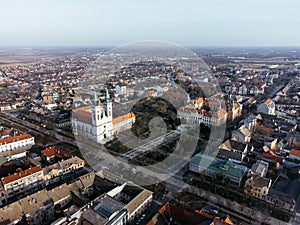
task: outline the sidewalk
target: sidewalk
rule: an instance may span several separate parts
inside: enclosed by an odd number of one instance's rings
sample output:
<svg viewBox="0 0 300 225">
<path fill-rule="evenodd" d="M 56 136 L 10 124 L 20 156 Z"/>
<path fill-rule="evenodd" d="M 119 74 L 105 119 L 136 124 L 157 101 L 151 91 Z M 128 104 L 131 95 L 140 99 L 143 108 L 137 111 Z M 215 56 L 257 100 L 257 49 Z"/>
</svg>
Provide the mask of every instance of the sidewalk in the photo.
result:
<svg viewBox="0 0 300 225">
<path fill-rule="evenodd" d="M 261 212 L 257 210 L 249 208 L 250 207 L 243 206 L 238 203 L 224 198 L 201 189 L 192 186 L 188 186 L 185 190 L 186 191 L 206 199 L 210 202 L 217 205 L 222 206 L 229 209 L 233 209 L 230 211 L 225 209 L 221 209 L 225 211 L 225 212 L 228 211 L 228 213 L 233 215 L 237 217 L 242 217 L 244 214 L 244 218 L 247 222 L 249 219 L 247 218 L 252 218 L 251 224 L 257 224 L 266 223 L 272 225 L 288 225 L 290 224 L 272 217 Z M 236 214 L 238 213 L 242 214 L 242 215 Z"/>
</svg>

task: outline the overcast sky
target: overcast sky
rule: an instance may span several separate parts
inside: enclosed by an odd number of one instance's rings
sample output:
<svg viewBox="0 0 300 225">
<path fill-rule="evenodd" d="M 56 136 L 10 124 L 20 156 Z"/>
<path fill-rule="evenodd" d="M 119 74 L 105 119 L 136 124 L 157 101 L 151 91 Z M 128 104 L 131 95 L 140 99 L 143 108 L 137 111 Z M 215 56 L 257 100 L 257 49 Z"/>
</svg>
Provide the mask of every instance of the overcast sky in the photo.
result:
<svg viewBox="0 0 300 225">
<path fill-rule="evenodd" d="M 148 40 L 160 40 L 173 42 L 187 46 L 300 46 L 300 0 L 184 0 L 180 1 L 176 0 L 58 0 L 0 0 L 0 16 L 1 20 L 0 31 L 0 45 L 18 46 L 23 45 L 46 45 L 113 46 L 135 41 Z"/>
</svg>

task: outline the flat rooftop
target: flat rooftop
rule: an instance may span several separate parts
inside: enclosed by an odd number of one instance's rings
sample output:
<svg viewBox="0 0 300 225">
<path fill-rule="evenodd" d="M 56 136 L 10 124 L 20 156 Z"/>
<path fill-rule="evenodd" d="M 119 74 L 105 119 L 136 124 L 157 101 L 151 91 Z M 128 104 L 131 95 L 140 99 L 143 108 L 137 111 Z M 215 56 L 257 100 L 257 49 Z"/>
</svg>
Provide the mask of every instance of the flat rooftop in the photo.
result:
<svg viewBox="0 0 300 225">
<path fill-rule="evenodd" d="M 190 163 L 197 165 L 198 165 L 203 168 L 204 167 L 217 173 L 221 173 L 226 176 L 237 178 L 239 179 L 243 177 L 244 175 L 248 170 L 247 166 L 240 165 L 228 160 L 224 160 L 222 159 L 216 158 L 199 153 L 193 157 Z"/>
</svg>

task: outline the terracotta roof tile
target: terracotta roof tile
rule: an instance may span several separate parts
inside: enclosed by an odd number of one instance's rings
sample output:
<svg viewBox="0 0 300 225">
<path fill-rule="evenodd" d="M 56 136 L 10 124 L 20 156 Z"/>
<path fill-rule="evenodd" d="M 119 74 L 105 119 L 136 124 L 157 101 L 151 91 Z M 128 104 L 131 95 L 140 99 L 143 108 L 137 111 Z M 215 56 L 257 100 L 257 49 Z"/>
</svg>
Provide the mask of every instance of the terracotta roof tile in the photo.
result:
<svg viewBox="0 0 300 225">
<path fill-rule="evenodd" d="M 55 156 L 56 153 L 55 152 L 56 147 L 54 146 L 47 148 L 41 151 L 41 154 L 45 155 L 47 157 L 51 157 Z"/>
<path fill-rule="evenodd" d="M 196 100 L 196 104 L 203 103 L 204 101 L 204 99 L 203 98 L 199 98 Z"/>
<path fill-rule="evenodd" d="M 113 119 L 113 123 L 114 125 L 129 119 L 131 119 L 135 117 L 134 113 L 128 113 L 126 114 Z"/>
<path fill-rule="evenodd" d="M 4 185 L 17 180 L 27 176 L 31 175 L 40 171 L 41 171 L 41 167 L 40 166 L 37 166 L 30 168 L 24 171 L 22 171 L 18 173 L 13 174 L 2 178 L 2 182 Z"/>
<path fill-rule="evenodd" d="M 0 143 L 3 144 L 7 144 L 17 141 L 28 139 L 32 138 L 34 137 L 28 134 L 22 134 L 17 136 L 16 136 L 3 139 L 0 139 Z"/>
<path fill-rule="evenodd" d="M 11 130 L 4 130 L 1 135 L 2 136 L 10 135 L 11 134 Z"/>
<path fill-rule="evenodd" d="M 295 149 L 291 149 L 290 154 L 296 156 L 300 157 L 300 151 Z"/>
<path fill-rule="evenodd" d="M 271 103 L 272 99 L 268 98 L 264 103 L 267 105 Z"/>
</svg>

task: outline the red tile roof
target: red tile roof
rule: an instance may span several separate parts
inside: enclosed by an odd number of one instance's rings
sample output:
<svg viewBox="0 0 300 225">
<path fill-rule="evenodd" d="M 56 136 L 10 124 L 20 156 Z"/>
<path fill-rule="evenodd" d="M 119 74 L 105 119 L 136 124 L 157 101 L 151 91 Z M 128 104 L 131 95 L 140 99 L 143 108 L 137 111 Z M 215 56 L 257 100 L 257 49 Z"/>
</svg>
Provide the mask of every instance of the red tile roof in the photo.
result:
<svg viewBox="0 0 300 225">
<path fill-rule="evenodd" d="M 11 130 L 4 130 L 1 135 L 2 136 L 10 135 L 11 134 Z"/>
<path fill-rule="evenodd" d="M 273 100 L 269 98 L 264 102 L 266 105 L 267 105 Z"/>
<path fill-rule="evenodd" d="M 261 131 L 269 132 L 270 133 L 274 131 L 274 129 L 272 128 L 267 127 L 262 125 L 258 126 L 257 125 L 257 129 Z"/>
<path fill-rule="evenodd" d="M 295 149 L 291 149 L 290 154 L 295 156 L 300 157 L 300 151 Z"/>
<path fill-rule="evenodd" d="M 207 218 L 212 219 L 214 218 L 214 216 L 210 214 L 205 212 L 202 210 L 198 211 L 200 210 L 195 210 L 195 213 L 197 213 Z"/>
<path fill-rule="evenodd" d="M 281 163 L 283 161 L 283 157 L 278 156 L 273 153 L 273 154 L 268 153 L 264 153 L 263 152 L 262 157 L 268 159 Z"/>
<path fill-rule="evenodd" d="M 212 225 L 232 225 L 233 224 L 231 220 L 227 217 L 226 218 L 224 222 L 222 219 L 215 217 L 217 218 L 214 218 Z"/>
<path fill-rule="evenodd" d="M 213 220 L 213 216 L 206 213 L 199 213 L 202 211 L 199 211 L 192 213 L 174 204 L 167 202 L 159 209 L 159 213 L 165 220 L 169 221 L 171 216 L 172 217 L 174 222 L 178 224 L 187 225 L 197 225 L 206 223 Z M 152 220 L 147 223 L 147 225 L 151 225 L 156 224 L 154 220 Z"/>
<path fill-rule="evenodd" d="M 55 146 L 50 146 L 52 147 L 49 147 L 41 151 L 41 155 L 42 154 L 49 158 L 54 157 L 54 156 L 61 159 L 64 158 L 71 158 L 72 156 L 72 155 L 66 152 L 61 149 L 59 149 Z"/>
<path fill-rule="evenodd" d="M 128 113 L 126 114 L 113 119 L 113 123 L 114 125 L 129 119 L 133 119 L 135 116 L 135 114 L 133 113 Z"/>
<path fill-rule="evenodd" d="M 32 138 L 34 137 L 28 134 L 22 134 L 17 136 L 16 136 L 3 139 L 0 139 L 0 143 L 3 144 L 7 144 L 17 141 L 28 139 Z"/>
<path fill-rule="evenodd" d="M 27 176 L 31 175 L 40 171 L 41 171 L 41 167 L 40 166 L 37 166 L 30 168 L 24 171 L 22 171 L 18 173 L 13 174 L 2 178 L 2 182 L 4 185 L 12 182 Z"/>
<path fill-rule="evenodd" d="M 47 148 L 41 151 L 41 154 L 45 155 L 45 156 L 50 158 L 51 157 L 55 156 L 56 152 L 55 153 L 56 147 L 54 146 Z"/>
<path fill-rule="evenodd" d="M 196 100 L 196 104 L 199 104 L 204 102 L 204 99 L 203 98 L 199 98 Z"/>
</svg>

